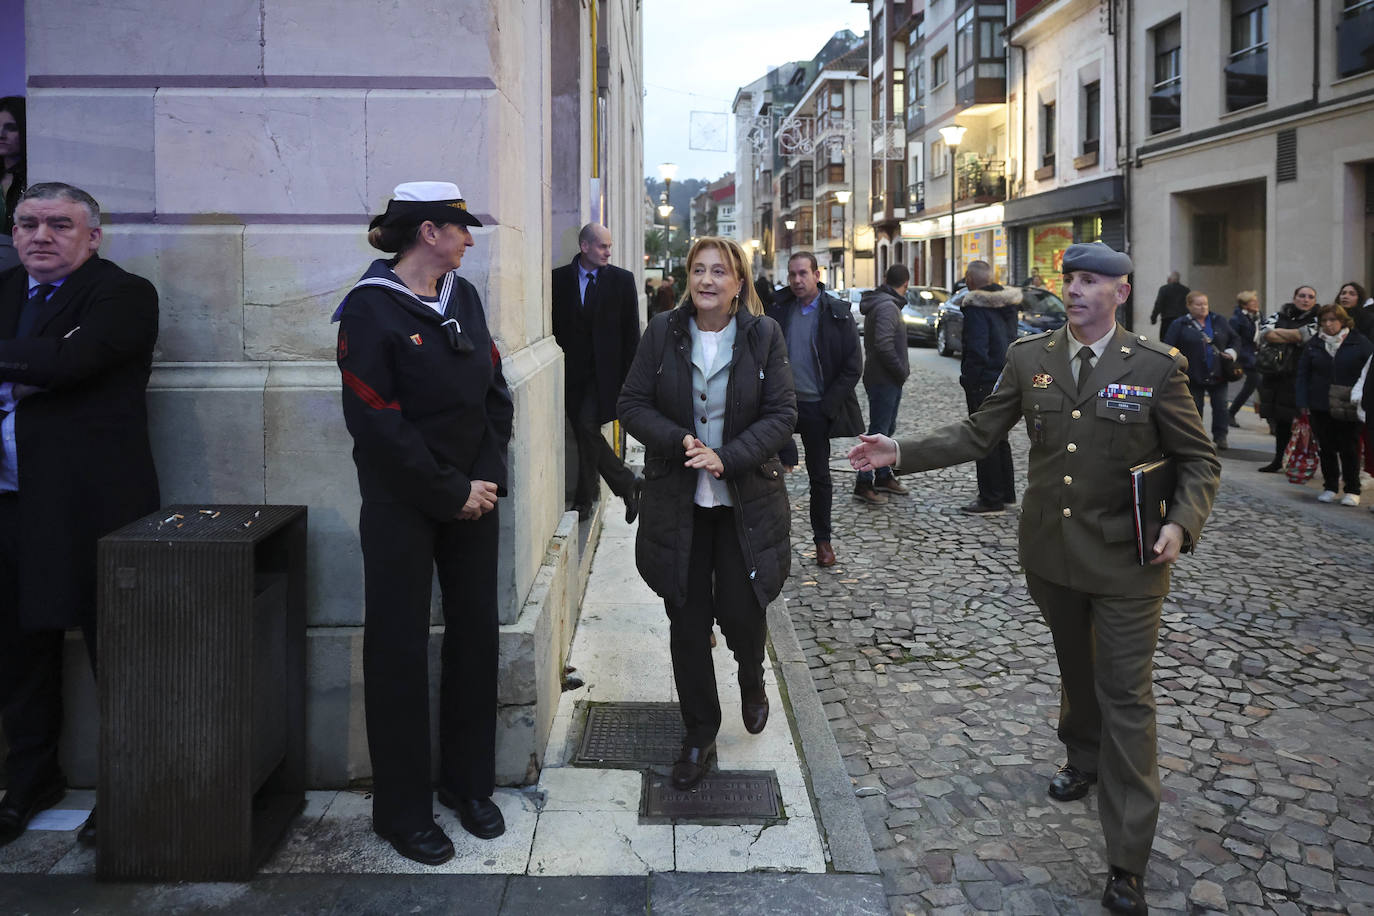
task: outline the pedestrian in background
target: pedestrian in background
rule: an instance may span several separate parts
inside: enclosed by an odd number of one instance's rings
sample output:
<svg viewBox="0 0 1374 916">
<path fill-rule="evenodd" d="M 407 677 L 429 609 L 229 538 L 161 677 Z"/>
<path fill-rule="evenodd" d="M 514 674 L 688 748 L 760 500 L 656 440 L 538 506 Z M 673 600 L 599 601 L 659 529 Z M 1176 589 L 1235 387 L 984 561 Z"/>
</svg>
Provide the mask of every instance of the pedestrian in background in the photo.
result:
<svg viewBox="0 0 1374 916">
<path fill-rule="evenodd" d="M 552 270 L 552 331 L 565 356 L 565 414 L 576 439 L 577 466 L 572 506 L 581 521 L 589 518 L 600 491 L 598 477 L 605 480 L 613 494 L 624 502 L 626 523 L 632 523 L 638 511 L 640 482 L 603 435 L 602 426 L 614 419 L 616 401 L 638 343 L 640 331 L 633 273 L 610 264 L 613 241 L 608 228 L 591 222 L 579 230 L 579 250 L 570 263 Z"/>
<path fill-rule="evenodd" d="M 774 288 L 772 282 L 761 273 L 754 283 L 756 293 L 761 305 L 765 310 L 773 304 L 774 292 Z"/>
<path fill-rule="evenodd" d="M 1176 319 L 1187 313 L 1186 298 L 1191 289 L 1181 283 L 1178 271 L 1172 271 L 1168 276 L 1166 284 L 1159 287 L 1150 318 L 1151 324 L 1160 323 L 1161 336 Z"/>
<path fill-rule="evenodd" d="M 1360 442 L 1361 425 L 1351 397 L 1366 363 L 1374 353 L 1374 343 L 1354 328 L 1348 313 L 1340 305 L 1325 305 L 1318 310 L 1319 333 L 1304 346 L 1299 363 L 1295 388 L 1298 409 L 1309 414 L 1313 433 L 1317 441 L 1324 486 L 1318 502 L 1336 502 L 1343 480 L 1345 494 L 1338 498 L 1342 506 L 1359 506 L 1361 490 Z"/>
<path fill-rule="evenodd" d="M 670 652 L 686 737 L 670 778 L 678 790 L 692 789 L 710 769 L 722 716 L 711 654 L 712 628 L 717 621 L 737 662 L 743 724 L 751 735 L 764 730 L 769 710 L 762 670 L 766 638 L 765 608 L 779 593 L 791 567 L 790 512 L 778 451 L 790 437 L 796 418 L 796 402 L 782 330 L 765 316 L 749 279 L 748 259 L 738 244 L 722 237 L 699 238 L 687 255 L 688 293 L 678 308 L 654 318 L 646 331 L 617 404 L 621 423 L 645 448 L 644 487 L 636 544 L 636 565 L 645 582 L 663 599 L 670 622 Z"/>
<path fill-rule="evenodd" d="M 25 99 L 20 96 L 7 96 L 0 99 L 0 235 L 12 235 L 19 198 L 27 186 L 26 177 L 25 134 Z"/>
<path fill-rule="evenodd" d="M 1256 366 L 1261 370 L 1260 397 L 1260 415 L 1272 423 L 1275 446 L 1273 461 L 1257 469 L 1263 473 L 1276 473 L 1282 469 L 1284 454 L 1291 435 L 1292 424 L 1298 413 L 1296 398 L 1296 373 L 1302 347 L 1317 334 L 1317 294 L 1311 285 L 1302 285 L 1295 289 L 1292 301 L 1286 304 L 1261 324 Z"/>
<path fill-rule="evenodd" d="M 1341 286 L 1333 303 L 1342 307 L 1353 321 L 1354 328 L 1366 337 L 1374 340 L 1374 302 L 1369 299 L 1363 286 L 1356 282 L 1350 281 Z"/>
<path fill-rule="evenodd" d="M 965 280 L 968 291 L 961 301 L 962 324 L 960 385 L 965 391 L 968 414 L 975 413 L 995 388 L 1006 360 L 1007 349 L 1018 337 L 1019 308 L 1023 295 L 1019 289 L 1003 287 L 992 282 L 993 269 L 986 261 L 974 260 L 967 267 Z M 990 452 L 975 461 L 977 488 L 976 498 L 959 510 L 967 514 L 982 515 L 1000 514 L 1016 502 L 1014 470 L 1009 442 L 1004 436 L 994 444 Z"/>
<path fill-rule="evenodd" d="M 651 320 L 656 315 L 670 311 L 676 306 L 676 293 L 674 281 L 671 276 L 667 276 L 659 284 L 654 294 L 649 316 Z"/>
<path fill-rule="evenodd" d="M 1234 335 L 1233 345 L 1238 355 L 1238 361 L 1245 373 L 1243 383 L 1239 392 L 1231 401 L 1228 410 L 1228 427 L 1239 428 L 1237 415 L 1251 394 L 1256 391 L 1260 382 L 1260 375 L 1256 365 L 1257 336 L 1260 318 L 1260 307 L 1257 290 L 1243 290 L 1237 294 L 1235 307 L 1229 323 Z"/>
<path fill-rule="evenodd" d="M 373 769 L 373 828 L 404 857 L 431 866 L 454 856 L 451 840 L 433 820 L 431 778 L 429 653 L 432 583 L 437 568 L 444 620 L 439 695 L 439 802 L 455 810 L 465 831 L 484 839 L 504 833 L 503 814 L 494 802 L 498 661 L 497 565 L 499 536 L 498 497 L 506 496 L 508 444 L 512 434 L 513 404 L 477 291 L 456 272 L 480 222 L 470 214 L 456 184 L 425 180 L 398 184 L 385 212 L 371 221 L 368 243 L 395 257 L 375 260 L 335 311 L 344 418 L 352 438 L 362 500 L 359 527 L 363 557 L 365 606 L 363 662 L 367 738 Z"/>
<path fill-rule="evenodd" d="M 788 290 L 780 294 L 767 312 L 784 330 L 796 389 L 797 411 L 796 430 L 805 449 L 810 493 L 810 518 L 818 566 L 829 567 L 836 563 L 831 524 L 833 481 L 830 466 L 830 439 L 860 435 L 865 428 L 855 389 L 862 375 L 863 357 L 858 331 L 848 303 L 829 295 L 820 283 L 817 260 L 811 251 L 794 252 L 788 263 Z M 796 443 L 790 437 L 779 457 L 788 469 L 798 465 Z"/>
<path fill-rule="evenodd" d="M 1023 418 L 1030 436 L 1030 470 L 1020 521 L 1019 552 L 1029 591 L 1050 628 L 1060 669 L 1062 696 L 1058 733 L 1067 750 L 1067 761 L 1049 782 L 1048 795 L 1060 802 L 1081 799 L 1100 778 L 1099 812 L 1110 870 L 1101 903 L 1113 912 L 1146 914 L 1144 880 L 1161 802 L 1152 667 L 1172 563 L 1196 542 L 1217 491 L 1221 468 L 1188 392 L 1182 357 L 1167 346 L 1130 333 L 1115 322 L 1116 310 L 1129 296 L 1130 257 L 1099 242 L 1069 246 L 1063 260 L 1068 325 L 1055 331 L 1021 338 L 1010 347 L 1000 385 L 968 420 L 901 443 L 884 436 L 863 436 L 849 457 L 856 470 L 894 465 L 899 473 L 946 467 L 979 457 Z M 1135 462 L 1159 457 L 1173 459 L 1178 482 L 1147 566 L 1138 560 L 1130 468 Z"/>
<path fill-rule="evenodd" d="M 910 277 L 909 269 L 901 264 L 894 264 L 886 271 L 883 285 L 864 293 L 860 303 L 860 312 L 864 317 L 863 334 L 865 357 L 863 380 L 869 403 L 869 432 L 893 436 L 904 383 L 909 374 L 908 342 L 902 314 Z M 905 495 L 908 489 L 898 482 L 890 468 L 882 468 L 875 473 L 871 471 L 858 472 L 853 495 L 857 500 L 875 505 L 886 503 L 886 493 Z"/>
<path fill-rule="evenodd" d="M 1184 299 L 1188 314 L 1176 319 L 1165 331 L 1162 342 L 1179 348 L 1187 362 L 1188 384 L 1200 417 L 1204 416 L 1204 399 L 1210 399 L 1212 437 L 1218 451 L 1227 449 L 1228 416 L 1226 398 L 1227 380 L 1222 376 L 1221 353 L 1237 360 L 1237 352 L 1233 343 L 1234 334 L 1228 322 L 1211 315 L 1207 294 L 1193 289 Z"/>
</svg>

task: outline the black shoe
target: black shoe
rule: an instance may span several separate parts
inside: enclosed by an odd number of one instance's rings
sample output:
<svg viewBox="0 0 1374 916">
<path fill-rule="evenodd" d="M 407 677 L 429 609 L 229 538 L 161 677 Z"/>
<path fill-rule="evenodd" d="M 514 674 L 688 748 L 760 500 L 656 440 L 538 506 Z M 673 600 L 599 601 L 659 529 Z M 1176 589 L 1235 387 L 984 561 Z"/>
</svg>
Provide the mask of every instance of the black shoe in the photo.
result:
<svg viewBox="0 0 1374 916">
<path fill-rule="evenodd" d="M 93 807 L 86 821 L 80 829 L 77 837 L 78 843 L 84 846 L 94 848 L 97 844 L 98 837 L 97 830 L 96 809 Z"/>
<path fill-rule="evenodd" d="M 438 799 L 440 803 L 454 810 L 458 815 L 462 826 L 469 833 L 479 838 L 490 839 L 501 836 L 505 831 L 504 818 L 499 808 L 490 798 L 472 799 L 459 798 L 441 787 L 438 792 Z"/>
<path fill-rule="evenodd" d="M 625 520 L 627 524 L 633 523 L 638 516 L 642 494 L 642 487 L 643 483 L 642 478 L 636 478 L 632 486 L 630 494 L 625 497 Z"/>
<path fill-rule="evenodd" d="M 1266 465 L 1262 466 L 1257 469 L 1259 473 L 1276 473 L 1282 470 L 1282 464 L 1280 460 L 1275 460 Z"/>
<path fill-rule="evenodd" d="M 747 732 L 751 734 L 758 734 L 762 732 L 766 725 L 769 713 L 769 702 L 764 688 L 761 684 L 759 687 L 741 691 L 742 720 Z"/>
<path fill-rule="evenodd" d="M 448 861 L 454 857 L 454 848 L 450 840 L 440 827 L 432 824 L 427 828 L 411 833 L 389 833 L 373 828 L 377 834 L 391 844 L 400 855 L 417 862 L 428 865 L 438 865 Z"/>
<path fill-rule="evenodd" d="M 1106 886 L 1101 902 L 1102 906 L 1111 912 L 1127 914 L 1148 914 L 1148 908 L 1146 904 L 1142 877 L 1115 866 L 1111 866 Z"/>
<path fill-rule="evenodd" d="M 1051 780 L 1048 787 L 1048 793 L 1050 797 L 1059 801 L 1071 801 L 1080 799 L 1087 795 L 1091 785 L 1097 782 L 1097 775 L 1093 773 L 1086 773 L 1070 764 L 1066 764 L 1059 769 Z"/>
<path fill-rule="evenodd" d="M 40 812 L 53 806 L 64 797 L 66 790 L 65 778 L 59 774 L 48 782 L 27 793 L 8 791 L 0 802 L 0 846 L 4 846 L 20 837 L 25 831 L 32 818 Z"/>
<path fill-rule="evenodd" d="M 980 499 L 978 499 L 964 506 L 960 507 L 960 511 L 966 514 L 981 515 L 997 515 L 1005 513 L 1005 506 L 1001 502 L 993 503 L 985 502 Z"/>
<path fill-rule="evenodd" d="M 1217 451 L 1226 451 L 1229 447 L 1228 442 L 1226 437 L 1222 437 L 1214 439 L 1214 444 Z"/>
<path fill-rule="evenodd" d="M 1237 420 L 1235 414 L 1228 414 L 1228 428 L 1240 428 L 1240 425 Z"/>
<path fill-rule="evenodd" d="M 716 755 L 716 748 L 713 742 L 705 748 L 684 745 L 678 759 L 673 766 L 671 776 L 671 785 L 679 791 L 689 790 L 696 786 L 709 771 Z"/>
</svg>

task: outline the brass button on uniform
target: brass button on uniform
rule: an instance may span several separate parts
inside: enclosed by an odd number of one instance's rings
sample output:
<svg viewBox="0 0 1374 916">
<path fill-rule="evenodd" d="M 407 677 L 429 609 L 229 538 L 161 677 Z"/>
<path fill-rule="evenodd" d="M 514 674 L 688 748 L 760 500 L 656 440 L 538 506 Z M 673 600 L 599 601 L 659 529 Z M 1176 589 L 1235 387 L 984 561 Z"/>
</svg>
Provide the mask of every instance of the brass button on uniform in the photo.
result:
<svg viewBox="0 0 1374 916">
<path fill-rule="evenodd" d="M 1066 507 L 1062 511 L 1063 517 L 1068 518 L 1072 516 L 1072 512 L 1071 509 Z"/>
<path fill-rule="evenodd" d="M 1071 453 L 1076 452 L 1077 448 L 1075 443 L 1070 442 L 1067 446 L 1067 451 Z"/>
<path fill-rule="evenodd" d="M 1081 418 L 1081 410 L 1076 409 L 1071 412 L 1072 419 L 1077 419 Z"/>
<path fill-rule="evenodd" d="M 1073 480 L 1072 476 L 1066 474 L 1063 478 L 1063 483 L 1066 485 L 1071 485 Z"/>
</svg>

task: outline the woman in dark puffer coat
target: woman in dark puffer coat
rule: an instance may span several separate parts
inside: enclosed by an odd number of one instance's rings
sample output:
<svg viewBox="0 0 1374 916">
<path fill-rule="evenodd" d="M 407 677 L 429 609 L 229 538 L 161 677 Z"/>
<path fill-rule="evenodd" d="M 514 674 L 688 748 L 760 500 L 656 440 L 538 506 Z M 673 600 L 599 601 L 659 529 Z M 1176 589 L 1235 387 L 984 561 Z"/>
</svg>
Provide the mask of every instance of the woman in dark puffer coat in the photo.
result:
<svg viewBox="0 0 1374 916">
<path fill-rule="evenodd" d="M 671 781 L 678 790 L 692 789 L 709 770 L 722 717 L 710 652 L 711 629 L 717 620 L 738 663 L 743 721 L 749 733 L 761 732 L 769 714 L 762 667 L 766 631 L 764 609 L 779 593 L 790 568 L 790 513 L 778 451 L 790 440 L 797 414 L 793 380 L 781 327 L 762 314 L 743 250 L 732 240 L 710 237 L 697 240 L 687 257 L 688 296 L 672 311 L 655 316 L 642 338 L 618 402 L 618 416 L 628 432 L 645 445 L 645 469 L 636 544 L 636 564 L 645 582 L 663 599 L 671 623 L 670 650 L 686 735 Z"/>
</svg>

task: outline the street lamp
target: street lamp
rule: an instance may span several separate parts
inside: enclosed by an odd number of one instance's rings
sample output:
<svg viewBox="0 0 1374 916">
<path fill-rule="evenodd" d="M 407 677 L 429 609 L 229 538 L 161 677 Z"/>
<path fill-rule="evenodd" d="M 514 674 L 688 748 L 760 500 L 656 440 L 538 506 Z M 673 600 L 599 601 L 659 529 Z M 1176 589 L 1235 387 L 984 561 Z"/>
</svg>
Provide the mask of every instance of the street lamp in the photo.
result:
<svg viewBox="0 0 1374 916">
<path fill-rule="evenodd" d="M 674 208 L 668 201 L 666 190 L 662 196 L 661 202 L 657 209 L 665 224 L 664 247 L 664 279 L 669 276 L 671 265 L 670 245 L 671 239 L 671 224 L 669 218 Z"/>
<path fill-rule="evenodd" d="M 948 289 L 952 292 L 954 288 L 957 268 L 955 250 L 956 182 L 955 155 L 967 128 L 953 123 L 938 130 L 950 153 L 951 198 L 950 205 L 950 231 L 949 272 Z"/>
<path fill-rule="evenodd" d="M 845 255 L 848 249 L 847 228 L 847 208 L 852 196 L 852 191 L 845 189 L 834 191 L 834 198 L 841 206 L 842 227 L 841 232 L 841 256 L 840 265 L 841 279 L 848 286 L 847 270 L 845 263 Z"/>
<path fill-rule="evenodd" d="M 793 232 L 798 222 L 794 219 L 786 219 L 783 223 L 788 234 L 787 239 L 787 247 L 789 254 L 794 246 Z"/>
<path fill-rule="evenodd" d="M 758 238 L 752 238 L 748 240 L 747 244 L 751 252 L 751 269 L 757 269 L 758 253 L 761 243 Z"/>
</svg>

